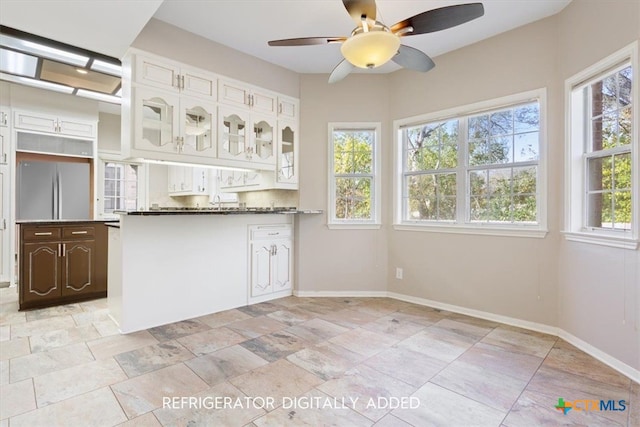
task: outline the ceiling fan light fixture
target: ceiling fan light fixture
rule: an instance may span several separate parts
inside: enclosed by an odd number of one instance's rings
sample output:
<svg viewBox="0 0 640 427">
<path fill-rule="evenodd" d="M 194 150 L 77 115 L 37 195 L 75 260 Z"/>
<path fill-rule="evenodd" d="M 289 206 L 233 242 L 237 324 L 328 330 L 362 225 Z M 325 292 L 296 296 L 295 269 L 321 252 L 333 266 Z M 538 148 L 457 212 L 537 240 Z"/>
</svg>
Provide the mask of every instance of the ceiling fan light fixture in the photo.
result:
<svg viewBox="0 0 640 427">
<path fill-rule="evenodd" d="M 363 32 L 356 34 L 344 41 L 341 47 L 341 52 L 347 61 L 359 68 L 376 68 L 388 62 L 398 51 L 400 44 L 399 38 L 394 34 L 387 31 L 381 30 L 375 31 Z"/>
</svg>

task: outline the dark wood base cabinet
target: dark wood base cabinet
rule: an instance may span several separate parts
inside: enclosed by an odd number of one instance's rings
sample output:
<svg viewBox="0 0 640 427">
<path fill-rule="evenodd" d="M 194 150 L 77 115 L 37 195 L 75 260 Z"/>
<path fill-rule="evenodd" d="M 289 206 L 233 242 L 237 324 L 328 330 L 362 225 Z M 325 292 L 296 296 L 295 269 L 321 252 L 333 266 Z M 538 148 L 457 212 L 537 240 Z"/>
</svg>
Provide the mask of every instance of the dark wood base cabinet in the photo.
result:
<svg viewBox="0 0 640 427">
<path fill-rule="evenodd" d="M 73 222 L 68 224 L 20 224 L 20 254 L 19 299 L 20 310 L 58 305 L 107 296 L 107 228 L 103 223 L 95 222 L 83 223 Z"/>
</svg>

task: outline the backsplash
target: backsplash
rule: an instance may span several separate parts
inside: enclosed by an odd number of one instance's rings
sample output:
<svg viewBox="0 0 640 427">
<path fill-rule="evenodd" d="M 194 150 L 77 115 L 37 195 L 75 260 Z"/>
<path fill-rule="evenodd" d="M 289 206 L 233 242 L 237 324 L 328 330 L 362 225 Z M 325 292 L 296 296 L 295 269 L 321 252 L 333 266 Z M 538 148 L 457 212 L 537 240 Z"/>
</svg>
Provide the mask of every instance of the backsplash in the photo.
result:
<svg viewBox="0 0 640 427">
<path fill-rule="evenodd" d="M 209 196 L 182 196 L 172 197 L 166 193 L 150 193 L 149 200 L 150 207 L 156 204 L 163 207 L 205 207 L 209 206 Z"/>
<path fill-rule="evenodd" d="M 239 201 L 241 203 L 246 203 L 247 206 L 254 207 L 270 207 L 272 202 L 274 206 L 285 207 L 298 207 L 298 191 L 292 190 L 262 190 L 264 191 L 242 192 L 238 193 Z"/>
</svg>

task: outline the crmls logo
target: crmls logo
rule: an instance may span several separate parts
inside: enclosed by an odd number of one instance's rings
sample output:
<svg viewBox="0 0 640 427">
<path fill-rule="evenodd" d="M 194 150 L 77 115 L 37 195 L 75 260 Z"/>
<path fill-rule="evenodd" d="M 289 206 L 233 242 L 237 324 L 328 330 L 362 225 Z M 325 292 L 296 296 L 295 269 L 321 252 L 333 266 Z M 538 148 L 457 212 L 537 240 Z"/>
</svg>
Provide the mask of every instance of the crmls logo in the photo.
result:
<svg viewBox="0 0 640 427">
<path fill-rule="evenodd" d="M 555 406 L 556 410 L 562 411 L 566 415 L 572 408 L 576 411 L 626 411 L 627 402 L 623 400 L 616 401 L 612 400 L 592 400 L 586 399 L 570 401 L 566 401 L 562 398 L 558 398 L 558 402 Z"/>
</svg>

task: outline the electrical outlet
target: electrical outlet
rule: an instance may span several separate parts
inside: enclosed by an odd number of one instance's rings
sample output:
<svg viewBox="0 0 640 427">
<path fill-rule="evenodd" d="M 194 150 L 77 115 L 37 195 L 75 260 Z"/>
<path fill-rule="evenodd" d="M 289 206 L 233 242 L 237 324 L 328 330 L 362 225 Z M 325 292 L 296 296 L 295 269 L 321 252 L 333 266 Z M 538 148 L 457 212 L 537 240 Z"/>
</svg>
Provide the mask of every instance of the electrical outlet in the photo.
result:
<svg viewBox="0 0 640 427">
<path fill-rule="evenodd" d="M 403 278 L 403 269 L 401 268 L 396 268 L 396 279 L 402 280 Z"/>
</svg>

